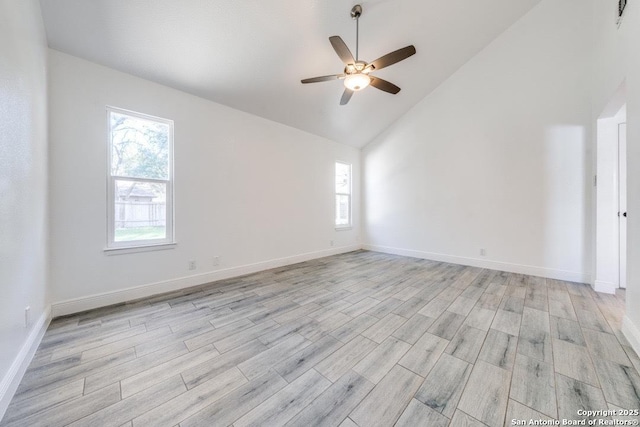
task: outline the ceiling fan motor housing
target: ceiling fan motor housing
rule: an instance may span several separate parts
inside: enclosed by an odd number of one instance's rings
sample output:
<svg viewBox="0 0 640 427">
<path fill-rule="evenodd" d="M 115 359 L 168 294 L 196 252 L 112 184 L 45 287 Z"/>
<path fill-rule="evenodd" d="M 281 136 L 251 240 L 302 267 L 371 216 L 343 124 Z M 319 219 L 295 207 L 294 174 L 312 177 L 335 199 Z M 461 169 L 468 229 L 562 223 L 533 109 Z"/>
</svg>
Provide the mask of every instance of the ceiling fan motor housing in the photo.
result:
<svg viewBox="0 0 640 427">
<path fill-rule="evenodd" d="M 365 62 L 361 61 L 357 61 L 351 64 L 348 64 L 345 66 L 344 73 L 348 75 L 358 73 L 363 73 L 367 74 L 373 70 L 373 66 L 369 65 Z"/>
</svg>

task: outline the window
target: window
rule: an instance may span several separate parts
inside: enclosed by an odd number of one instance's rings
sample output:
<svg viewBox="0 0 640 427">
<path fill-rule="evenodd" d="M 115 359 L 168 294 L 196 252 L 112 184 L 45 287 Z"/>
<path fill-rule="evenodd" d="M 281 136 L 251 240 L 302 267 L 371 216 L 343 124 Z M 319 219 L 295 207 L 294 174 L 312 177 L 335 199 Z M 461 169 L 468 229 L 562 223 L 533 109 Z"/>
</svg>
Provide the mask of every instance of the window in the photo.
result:
<svg viewBox="0 0 640 427">
<path fill-rule="evenodd" d="M 108 185 L 108 248 L 121 248 L 147 246 L 172 243 L 174 239 L 173 232 L 173 121 L 149 116 L 142 114 L 108 107 L 109 160 Z"/>
<path fill-rule="evenodd" d="M 352 168 L 350 164 L 336 162 L 335 167 L 335 184 L 336 202 L 335 223 L 336 227 L 340 228 L 351 227 L 351 172 Z"/>
</svg>

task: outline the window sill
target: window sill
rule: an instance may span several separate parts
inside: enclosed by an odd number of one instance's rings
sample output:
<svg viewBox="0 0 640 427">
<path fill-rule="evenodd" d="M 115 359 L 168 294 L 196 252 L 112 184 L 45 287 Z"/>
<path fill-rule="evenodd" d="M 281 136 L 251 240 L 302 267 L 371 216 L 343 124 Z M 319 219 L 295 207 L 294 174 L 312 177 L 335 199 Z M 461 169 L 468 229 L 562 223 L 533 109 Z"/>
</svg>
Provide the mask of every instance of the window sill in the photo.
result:
<svg viewBox="0 0 640 427">
<path fill-rule="evenodd" d="M 353 227 L 351 226 L 343 226 L 339 227 L 335 227 L 335 230 L 338 231 L 348 231 L 353 229 Z"/>
<path fill-rule="evenodd" d="M 105 254 L 110 256 L 144 252 L 157 251 L 173 249 L 177 246 L 177 242 L 172 243 L 152 244 L 149 245 L 107 248 L 104 249 Z"/>
</svg>

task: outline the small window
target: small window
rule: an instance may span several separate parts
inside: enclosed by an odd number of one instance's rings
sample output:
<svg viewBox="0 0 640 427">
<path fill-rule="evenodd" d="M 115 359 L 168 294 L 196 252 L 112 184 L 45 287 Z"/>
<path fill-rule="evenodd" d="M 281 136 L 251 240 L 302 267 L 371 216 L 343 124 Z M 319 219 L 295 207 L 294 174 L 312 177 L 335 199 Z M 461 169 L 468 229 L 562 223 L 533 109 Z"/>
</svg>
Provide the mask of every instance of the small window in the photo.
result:
<svg viewBox="0 0 640 427">
<path fill-rule="evenodd" d="M 352 165 L 339 162 L 336 162 L 335 167 L 335 191 L 336 195 L 335 216 L 335 226 L 339 228 L 351 227 L 351 197 Z"/>
<path fill-rule="evenodd" d="M 173 121 L 149 116 L 142 114 L 108 107 L 109 151 L 108 202 L 108 248 L 134 247 L 173 243 L 173 178 L 172 174 L 173 152 Z"/>
</svg>

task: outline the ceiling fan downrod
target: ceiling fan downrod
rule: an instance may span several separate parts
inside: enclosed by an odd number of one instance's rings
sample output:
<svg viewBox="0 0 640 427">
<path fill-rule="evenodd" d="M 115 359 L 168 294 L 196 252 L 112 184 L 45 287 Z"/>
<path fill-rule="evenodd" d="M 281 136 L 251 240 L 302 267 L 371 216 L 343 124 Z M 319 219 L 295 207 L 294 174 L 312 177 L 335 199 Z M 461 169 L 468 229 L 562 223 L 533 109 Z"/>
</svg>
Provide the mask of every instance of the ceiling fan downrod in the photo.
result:
<svg viewBox="0 0 640 427">
<path fill-rule="evenodd" d="M 357 4 L 351 9 L 350 15 L 352 19 L 356 20 L 356 53 L 355 57 L 356 63 L 359 59 L 359 18 L 361 15 L 363 10 L 361 5 Z"/>
</svg>

